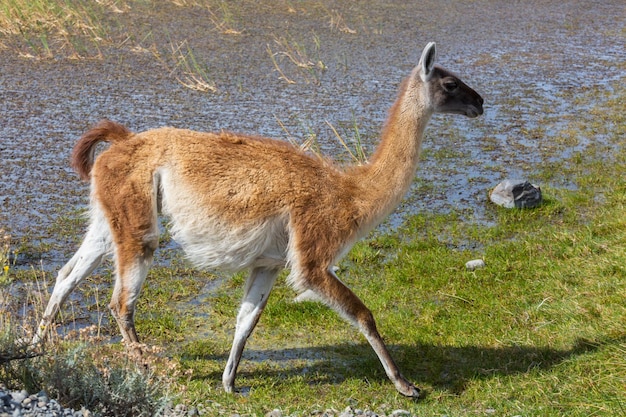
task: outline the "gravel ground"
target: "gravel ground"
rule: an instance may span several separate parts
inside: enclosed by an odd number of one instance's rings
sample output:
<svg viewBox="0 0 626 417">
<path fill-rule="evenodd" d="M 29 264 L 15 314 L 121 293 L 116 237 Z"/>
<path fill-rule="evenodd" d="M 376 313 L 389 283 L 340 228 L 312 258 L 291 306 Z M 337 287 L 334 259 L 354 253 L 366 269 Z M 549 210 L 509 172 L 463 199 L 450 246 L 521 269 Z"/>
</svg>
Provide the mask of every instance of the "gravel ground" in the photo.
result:
<svg viewBox="0 0 626 417">
<path fill-rule="evenodd" d="M 65 416 L 78 417 L 83 417 L 92 416 L 92 413 L 83 409 L 78 411 L 61 406 L 58 402 L 49 398 L 43 391 L 38 394 L 29 395 L 26 391 L 11 391 L 2 387 L 0 390 L 0 417 L 34 416 L 49 417 Z"/>
<path fill-rule="evenodd" d="M 43 392 L 36 394 L 29 394 L 24 390 L 10 391 L 0 384 L 0 417 L 17 417 L 21 416 L 28 417 L 32 416 L 45 417 L 95 417 L 97 414 L 83 408 L 79 410 L 64 407 L 55 400 L 50 398 Z M 308 415 L 315 417 L 413 417 L 411 413 L 405 410 L 395 410 L 385 414 L 381 414 L 368 410 L 364 410 L 348 406 L 341 411 L 332 409 L 311 411 Z M 187 407 L 183 405 L 178 405 L 165 410 L 163 415 L 167 417 L 202 416 L 211 416 L 217 414 L 230 417 L 243 417 L 238 414 L 225 411 L 220 409 L 219 405 L 215 404 L 210 406 Z M 265 417 L 291 417 L 276 409 L 265 414 Z"/>
</svg>

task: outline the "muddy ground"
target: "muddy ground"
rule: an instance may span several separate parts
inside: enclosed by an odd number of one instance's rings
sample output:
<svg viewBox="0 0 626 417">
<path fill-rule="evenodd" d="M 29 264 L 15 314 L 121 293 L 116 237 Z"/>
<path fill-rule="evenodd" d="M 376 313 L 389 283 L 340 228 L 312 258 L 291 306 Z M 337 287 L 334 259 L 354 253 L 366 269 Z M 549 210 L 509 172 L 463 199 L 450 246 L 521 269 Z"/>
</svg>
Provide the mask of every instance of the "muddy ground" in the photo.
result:
<svg viewBox="0 0 626 417">
<path fill-rule="evenodd" d="M 624 75 L 626 11 L 622 0 L 592 2 L 578 0 L 510 2 L 486 0 L 471 1 L 376 1 L 340 2 L 322 1 L 246 1 L 227 3 L 228 14 L 202 7 L 180 6 L 164 2 L 146 3 L 107 17 L 115 42 L 101 46 L 101 56 L 94 52 L 81 59 L 68 59 L 62 49 L 49 59 L 23 57 L 29 48 L 0 50 L 0 225 L 22 251 L 17 263 L 55 268 L 76 248 L 77 214 L 87 206 L 88 188 L 69 168 L 68 159 L 74 142 L 90 125 L 107 117 L 138 131 L 165 125 L 210 131 L 224 129 L 301 141 L 314 134 L 323 152 L 343 161 L 348 158 L 326 121 L 333 125 L 348 142 L 356 137 L 355 125 L 368 154 L 374 146 L 401 79 L 416 65 L 422 48 L 430 41 L 437 41 L 440 64 L 455 72 L 485 98 L 485 116 L 472 120 L 457 116 L 435 116 L 427 132 L 422 161 L 413 190 L 386 227 L 396 227 L 406 213 L 460 209 L 471 219 L 490 222 L 487 191 L 504 178 L 532 178 L 544 161 L 568 157 L 574 151 L 584 150 L 585 143 L 554 144 L 564 124 L 588 110 L 589 103 L 577 104 L 575 98 L 595 85 L 609 88 Z M 181 45 L 191 51 L 216 91 L 194 91 L 177 81 L 183 74 L 170 50 Z M 308 69 L 296 66 L 285 53 L 311 65 Z M 588 140 L 603 140 L 601 134 Z"/>
</svg>

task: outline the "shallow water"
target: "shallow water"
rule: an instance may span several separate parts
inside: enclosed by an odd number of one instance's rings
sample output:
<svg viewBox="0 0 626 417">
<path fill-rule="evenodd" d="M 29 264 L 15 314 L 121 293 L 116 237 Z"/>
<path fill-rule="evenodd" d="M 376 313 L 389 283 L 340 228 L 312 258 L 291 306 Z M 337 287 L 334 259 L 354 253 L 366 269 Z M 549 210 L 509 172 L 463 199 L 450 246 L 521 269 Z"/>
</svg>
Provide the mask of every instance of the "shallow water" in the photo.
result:
<svg viewBox="0 0 626 417">
<path fill-rule="evenodd" d="M 314 133 L 323 152 L 344 161 L 348 158 L 326 121 L 332 124 L 348 141 L 355 136 L 353 127 L 356 123 L 367 152 L 371 152 L 400 82 L 417 62 L 422 48 L 430 40 L 437 41 L 440 64 L 457 73 L 485 98 L 485 114 L 479 119 L 435 115 L 426 133 L 423 156 L 413 190 L 385 227 L 395 228 L 407 213 L 461 209 L 476 221 L 489 221 L 487 191 L 504 178 L 530 178 L 545 158 L 557 160 L 585 147 L 585 142 L 555 149 L 549 142 L 566 122 L 589 109 L 577 106 L 572 98 L 593 86 L 606 86 L 623 76 L 626 13 L 623 1 L 503 2 L 485 0 L 472 2 L 448 1 L 390 2 L 364 1 L 338 5 L 329 1 L 304 1 L 289 5 L 278 2 L 241 2 L 233 7 L 233 24 L 242 34 L 223 34 L 213 28 L 204 9 L 167 6 L 122 14 L 119 18 L 133 20 L 135 45 L 162 52 L 186 40 L 218 89 L 215 93 L 193 91 L 182 86 L 152 52 L 115 48 L 105 51 L 105 59 L 27 59 L 8 51 L 0 51 L 0 226 L 25 248 L 18 262 L 53 267 L 63 263 L 75 249 L 80 228 L 68 228 L 65 218 L 73 218 L 87 203 L 88 189 L 69 168 L 68 159 L 74 142 L 91 124 L 108 117 L 138 131 L 165 125 L 202 130 L 225 129 L 300 141 Z M 275 56 L 281 69 L 294 84 L 282 80 L 267 51 L 280 52 L 286 45 L 297 46 L 308 60 L 325 66 L 304 70 L 290 63 L 284 55 Z M 353 34 L 331 25 L 331 16 L 341 15 Z"/>
</svg>

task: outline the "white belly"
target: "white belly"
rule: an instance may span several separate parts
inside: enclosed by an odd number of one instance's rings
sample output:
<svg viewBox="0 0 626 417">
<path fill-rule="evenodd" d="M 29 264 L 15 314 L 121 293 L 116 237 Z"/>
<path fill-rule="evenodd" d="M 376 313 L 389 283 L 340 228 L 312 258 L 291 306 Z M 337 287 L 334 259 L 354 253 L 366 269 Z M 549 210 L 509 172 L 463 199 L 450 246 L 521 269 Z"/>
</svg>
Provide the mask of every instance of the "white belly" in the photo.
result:
<svg viewBox="0 0 626 417">
<path fill-rule="evenodd" d="M 256 266 L 276 267 L 281 268 L 285 266 L 288 240 L 284 222 L 278 219 L 274 219 L 243 228 L 229 229 L 209 219 L 199 223 L 190 224 L 183 221 L 172 219 L 172 231 L 174 239 L 180 244 L 188 257 L 197 267 L 233 271 L 237 271 Z"/>
<path fill-rule="evenodd" d="M 225 221 L 226 217 L 212 211 L 211 203 L 199 204 L 198 196 L 186 191 L 183 183 L 172 181 L 170 170 L 162 169 L 160 175 L 162 196 L 161 207 L 162 214 L 169 216 L 172 236 L 181 246 L 196 267 L 232 271 L 238 271 L 257 266 L 280 268 L 285 267 L 288 247 L 288 220 L 286 214 L 255 220 L 247 220 L 236 223 Z"/>
</svg>

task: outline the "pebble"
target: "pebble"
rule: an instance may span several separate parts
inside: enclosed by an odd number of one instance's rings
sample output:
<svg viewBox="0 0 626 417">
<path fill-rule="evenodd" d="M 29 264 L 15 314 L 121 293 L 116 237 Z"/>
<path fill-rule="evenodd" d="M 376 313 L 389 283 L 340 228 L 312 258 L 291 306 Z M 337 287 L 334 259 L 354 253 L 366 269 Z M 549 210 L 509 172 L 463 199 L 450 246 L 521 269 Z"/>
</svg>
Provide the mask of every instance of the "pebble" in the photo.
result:
<svg viewBox="0 0 626 417">
<path fill-rule="evenodd" d="M 465 265 L 466 269 L 471 271 L 485 267 L 485 263 L 484 260 L 480 259 L 477 259 L 473 260 L 467 261 Z"/>
</svg>

